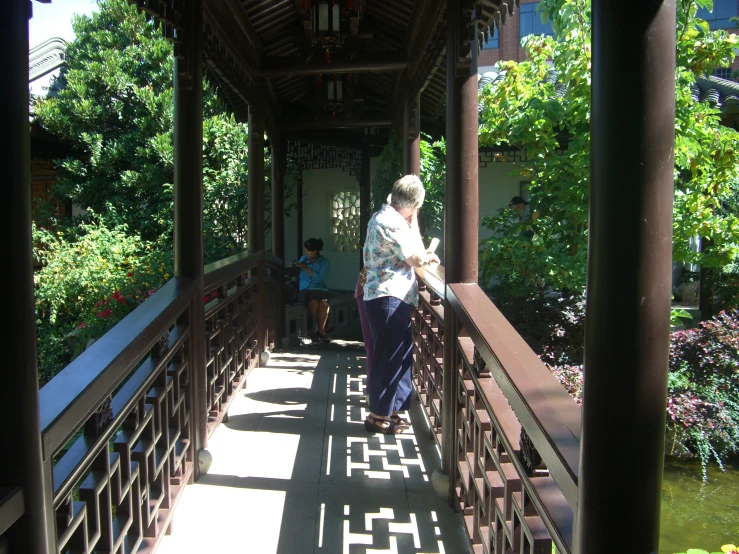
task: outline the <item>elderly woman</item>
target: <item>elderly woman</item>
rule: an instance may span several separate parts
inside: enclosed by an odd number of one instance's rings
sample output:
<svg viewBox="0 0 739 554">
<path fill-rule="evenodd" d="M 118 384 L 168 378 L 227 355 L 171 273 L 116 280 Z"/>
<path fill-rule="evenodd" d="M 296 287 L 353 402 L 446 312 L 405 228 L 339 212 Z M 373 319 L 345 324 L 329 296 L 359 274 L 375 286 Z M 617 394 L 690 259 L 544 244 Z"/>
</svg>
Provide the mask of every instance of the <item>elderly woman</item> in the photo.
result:
<svg viewBox="0 0 739 554">
<path fill-rule="evenodd" d="M 439 263 L 438 257 L 424 248 L 418 225 L 418 211 L 425 197 L 425 189 L 416 175 L 406 175 L 394 183 L 389 204 L 385 204 L 370 218 L 363 253 L 366 278 L 363 297 L 372 338 L 373 356 L 369 391 L 370 413 L 365 421 L 367 431 L 389 434 L 401 433 L 409 425 L 397 413 L 409 409 L 411 393 L 412 340 L 411 311 L 418 302 L 418 291 L 414 269 L 428 263 Z"/>
<path fill-rule="evenodd" d="M 329 293 L 325 281 L 330 271 L 331 265 L 330 261 L 320 254 L 324 246 L 323 240 L 316 238 L 310 238 L 304 242 L 304 254 L 294 265 L 301 270 L 299 276 L 299 290 L 298 303 L 302 304 L 307 306 L 316 323 L 316 339 L 325 342 L 330 342 L 331 340 L 327 333 L 326 325 L 329 312 Z"/>
</svg>

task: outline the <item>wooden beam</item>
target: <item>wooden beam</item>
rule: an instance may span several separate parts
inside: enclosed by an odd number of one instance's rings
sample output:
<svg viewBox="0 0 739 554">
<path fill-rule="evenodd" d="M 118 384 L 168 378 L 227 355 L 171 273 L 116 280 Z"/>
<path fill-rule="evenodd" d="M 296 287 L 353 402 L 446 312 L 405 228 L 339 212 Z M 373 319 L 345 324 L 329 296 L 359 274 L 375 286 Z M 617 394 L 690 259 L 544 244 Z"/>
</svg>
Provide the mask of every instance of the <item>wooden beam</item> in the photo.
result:
<svg viewBox="0 0 739 554">
<path fill-rule="evenodd" d="M 268 78 L 290 76 L 326 74 L 344 73 L 389 72 L 403 71 L 407 66 L 407 62 L 401 55 L 384 53 L 380 55 L 359 55 L 352 59 L 332 59 L 330 64 L 324 59 L 319 59 L 308 62 L 300 58 L 278 58 L 262 64 L 261 75 Z"/>
<path fill-rule="evenodd" d="M 335 121 L 330 118 L 323 118 L 312 120 L 294 120 L 284 121 L 280 124 L 280 128 L 285 132 L 302 130 L 325 129 L 347 129 L 358 128 L 381 127 L 390 127 L 392 122 L 387 114 L 381 117 L 359 119 L 337 118 Z"/>
<path fill-rule="evenodd" d="M 319 144 L 330 146 L 360 148 L 364 146 L 373 146 L 384 147 L 387 143 L 387 137 L 383 135 L 366 135 L 358 133 L 356 129 L 318 129 L 316 130 L 298 130 L 288 131 L 283 133 L 286 140 Z"/>
<path fill-rule="evenodd" d="M 257 35 L 252 26 L 246 14 L 244 9 L 238 0 L 223 0 L 233 15 L 234 18 L 251 47 L 252 47 L 250 53 L 254 59 L 259 60 L 262 55 L 262 46 Z"/>
</svg>

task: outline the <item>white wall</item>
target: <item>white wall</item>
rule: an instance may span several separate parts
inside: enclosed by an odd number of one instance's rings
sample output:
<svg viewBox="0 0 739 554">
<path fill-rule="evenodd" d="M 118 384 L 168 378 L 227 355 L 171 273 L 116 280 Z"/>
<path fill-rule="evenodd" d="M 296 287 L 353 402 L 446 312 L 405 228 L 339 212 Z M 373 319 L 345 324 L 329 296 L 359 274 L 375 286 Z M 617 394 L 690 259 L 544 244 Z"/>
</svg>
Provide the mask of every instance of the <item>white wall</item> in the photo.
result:
<svg viewBox="0 0 739 554">
<path fill-rule="evenodd" d="M 325 244 L 324 255 L 332 262 L 332 270 L 327 282 L 331 289 L 354 290 L 361 252 L 345 253 L 333 252 L 330 230 L 330 196 L 332 192 L 359 190 L 359 183 L 357 178 L 339 168 L 327 169 L 307 170 L 303 172 L 303 189 L 304 223 L 303 240 L 313 237 L 322 238 Z M 521 194 L 521 184 L 522 178 L 518 175 L 508 175 L 517 168 L 514 164 L 495 162 L 479 169 L 479 217 L 496 214 L 498 209 L 507 207 L 512 197 Z M 285 220 L 285 234 L 286 262 L 295 258 L 297 253 L 297 215 L 294 209 Z M 444 245 L 443 229 L 431 230 L 427 233 L 442 240 L 437 250 L 443 264 L 444 259 L 443 252 Z M 493 234 L 480 223 L 478 239 L 483 240 Z M 370 171 L 372 180 L 379 164 L 379 158 L 370 158 Z M 295 201 L 294 196 L 285 200 L 286 205 Z M 266 243 L 270 244 L 269 234 Z"/>
<path fill-rule="evenodd" d="M 517 168 L 513 163 L 492 162 L 487 164 L 487 167 L 480 167 L 478 176 L 479 190 L 479 214 L 480 220 L 478 232 L 480 241 L 492 236 L 493 232 L 482 225 L 482 217 L 496 215 L 500 208 L 507 208 L 513 196 L 521 195 L 521 184 L 522 178 L 518 175 L 508 175 Z M 444 262 L 444 229 L 429 229 L 425 233 L 432 237 L 439 237 L 440 243 L 436 251 L 443 266 Z"/>
<path fill-rule="evenodd" d="M 478 180 L 479 184 L 479 214 L 481 221 L 484 216 L 496 215 L 499 209 L 508 207 L 511 199 L 515 196 L 522 195 L 521 183 L 524 179 L 519 175 L 509 175 L 518 167 L 512 163 L 493 162 L 487 164 L 487 167 L 480 167 Z M 479 231 L 480 242 L 492 235 L 492 231 L 480 224 Z"/>
</svg>

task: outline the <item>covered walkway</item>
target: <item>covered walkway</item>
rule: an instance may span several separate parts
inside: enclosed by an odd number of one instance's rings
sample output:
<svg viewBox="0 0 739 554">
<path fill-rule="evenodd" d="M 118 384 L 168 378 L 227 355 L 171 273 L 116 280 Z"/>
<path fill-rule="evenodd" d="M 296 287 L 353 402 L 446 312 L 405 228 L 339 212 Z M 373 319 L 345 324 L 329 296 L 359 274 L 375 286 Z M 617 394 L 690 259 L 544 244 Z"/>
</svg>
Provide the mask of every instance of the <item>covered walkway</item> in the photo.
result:
<svg viewBox="0 0 739 554">
<path fill-rule="evenodd" d="M 208 441 L 213 461 L 208 473 L 185 489 L 174 517 L 173 533 L 163 539 L 158 553 L 194 552 L 245 553 L 362 553 L 387 552 L 420 553 L 466 553 L 469 548 L 461 516 L 433 491 L 431 475 L 440 462 L 438 450 L 432 440 L 422 411 L 416 402 L 410 415 L 412 430 L 397 436 L 369 435 L 362 425 L 366 414 L 364 356 L 350 348 L 319 351 L 308 349 L 274 353 L 268 365 L 254 369 L 248 378 L 248 386 L 240 391 L 229 407 L 227 421 L 221 424 Z"/>
</svg>

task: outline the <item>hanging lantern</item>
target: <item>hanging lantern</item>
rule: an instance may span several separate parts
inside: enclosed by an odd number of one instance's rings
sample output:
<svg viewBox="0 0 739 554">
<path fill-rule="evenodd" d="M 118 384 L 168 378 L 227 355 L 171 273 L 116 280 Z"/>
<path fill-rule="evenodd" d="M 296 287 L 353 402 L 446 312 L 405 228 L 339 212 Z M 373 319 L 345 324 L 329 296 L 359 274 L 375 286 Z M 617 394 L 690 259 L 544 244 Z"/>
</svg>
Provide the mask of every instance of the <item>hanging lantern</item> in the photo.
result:
<svg viewBox="0 0 739 554">
<path fill-rule="evenodd" d="M 327 61 L 329 57 L 328 49 L 341 47 L 345 37 L 342 39 L 342 24 L 346 22 L 341 18 L 346 18 L 346 10 L 342 11 L 342 6 L 346 5 L 346 1 L 336 0 L 320 0 L 312 2 L 311 7 L 311 14 L 313 30 L 313 44 L 321 47 L 326 50 Z"/>
</svg>

